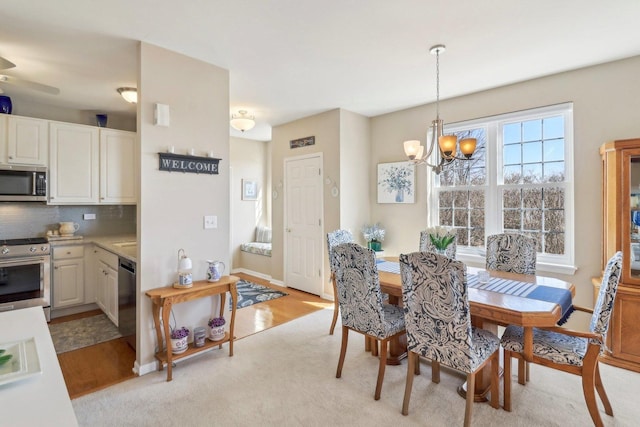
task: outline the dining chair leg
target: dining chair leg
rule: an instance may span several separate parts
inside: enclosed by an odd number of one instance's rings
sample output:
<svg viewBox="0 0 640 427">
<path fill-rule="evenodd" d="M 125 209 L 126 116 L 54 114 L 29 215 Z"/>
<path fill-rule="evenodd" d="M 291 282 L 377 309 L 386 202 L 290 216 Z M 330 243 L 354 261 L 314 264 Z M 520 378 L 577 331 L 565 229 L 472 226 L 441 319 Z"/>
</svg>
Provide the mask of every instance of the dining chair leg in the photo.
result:
<svg viewBox="0 0 640 427">
<path fill-rule="evenodd" d="M 613 411 L 602 382 L 599 369 L 599 363 L 596 363 L 595 374 L 595 383 L 596 389 L 599 395 L 605 409 L 605 413 L 608 415 L 613 416 Z"/>
<path fill-rule="evenodd" d="M 499 350 L 496 351 L 491 359 L 491 367 L 492 373 L 491 384 L 491 388 L 490 392 L 491 394 L 491 398 L 490 403 L 493 408 L 499 408 L 499 373 L 500 363 Z"/>
<path fill-rule="evenodd" d="M 474 394 L 473 390 L 475 390 L 475 373 L 471 373 L 467 375 L 467 385 L 466 402 L 464 423 L 464 427 L 469 427 L 470 425 L 473 406 L 474 400 Z"/>
<path fill-rule="evenodd" d="M 526 385 L 526 361 L 523 359 L 518 359 L 518 383 L 522 385 Z"/>
<path fill-rule="evenodd" d="M 408 356 L 407 373 L 405 389 L 402 410 L 402 415 L 408 415 L 408 409 L 415 371 L 415 367 L 416 361 L 419 361 L 419 355 L 408 350 Z"/>
<path fill-rule="evenodd" d="M 504 402 L 503 407 L 505 411 L 511 411 L 511 356 L 511 352 L 505 349 L 503 359 L 504 363 L 503 384 L 503 394 Z"/>
<path fill-rule="evenodd" d="M 420 375 L 420 356 L 416 355 L 415 360 L 414 367 L 414 371 L 415 375 Z"/>
<path fill-rule="evenodd" d="M 380 399 L 381 391 L 382 386 L 387 362 L 388 340 L 379 340 L 380 346 L 380 356 L 378 376 L 377 380 L 376 389 L 374 397 L 375 401 Z"/>
<path fill-rule="evenodd" d="M 525 382 L 529 382 L 530 380 L 530 363 L 525 361 Z"/>
<path fill-rule="evenodd" d="M 332 322 L 330 328 L 330 335 L 333 335 L 339 312 L 339 305 L 337 289 L 337 288 L 335 280 L 332 273 L 332 281 L 334 300 L 334 310 Z"/>
<path fill-rule="evenodd" d="M 593 422 L 596 427 L 602 427 L 603 423 L 598 410 L 595 394 L 596 389 L 595 386 L 595 371 L 598 355 L 590 358 L 588 353 L 583 361 L 582 372 L 582 384 L 585 401 L 589 412 Z"/>
<path fill-rule="evenodd" d="M 440 381 L 440 363 L 434 360 L 431 361 L 432 377 L 432 382 L 437 383 L 441 382 Z"/>
<path fill-rule="evenodd" d="M 342 326 L 342 340 L 340 354 L 339 361 L 336 374 L 336 378 L 340 378 L 341 374 L 347 347 L 349 330 L 346 326 Z"/>
<path fill-rule="evenodd" d="M 368 341 L 369 339 L 369 344 L 371 348 L 371 352 L 373 356 L 379 356 L 378 345 L 378 341 L 374 339 L 367 337 L 366 338 Z"/>
</svg>

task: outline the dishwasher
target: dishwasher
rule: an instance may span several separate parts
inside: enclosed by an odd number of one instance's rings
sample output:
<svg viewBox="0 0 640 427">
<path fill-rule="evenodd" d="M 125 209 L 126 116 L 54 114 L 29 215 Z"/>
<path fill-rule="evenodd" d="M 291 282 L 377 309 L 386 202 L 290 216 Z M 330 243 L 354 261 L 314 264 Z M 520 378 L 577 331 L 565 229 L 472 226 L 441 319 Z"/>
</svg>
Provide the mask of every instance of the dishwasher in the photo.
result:
<svg viewBox="0 0 640 427">
<path fill-rule="evenodd" d="M 134 350 L 136 349 L 136 263 L 126 258 L 119 258 L 118 281 L 118 328 L 120 333 Z"/>
</svg>

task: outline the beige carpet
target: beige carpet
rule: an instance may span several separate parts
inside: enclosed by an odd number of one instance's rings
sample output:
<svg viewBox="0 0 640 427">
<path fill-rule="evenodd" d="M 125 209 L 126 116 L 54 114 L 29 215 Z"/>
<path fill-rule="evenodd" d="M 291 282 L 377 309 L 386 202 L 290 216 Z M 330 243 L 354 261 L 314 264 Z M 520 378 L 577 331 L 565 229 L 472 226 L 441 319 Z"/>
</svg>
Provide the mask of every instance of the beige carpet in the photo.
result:
<svg viewBox="0 0 640 427">
<path fill-rule="evenodd" d="M 198 426 L 382 426 L 389 427 L 412 426 L 459 426 L 463 424 L 465 402 L 455 392 L 463 377 L 443 368 L 440 384 L 430 383 L 430 365 L 423 363 L 422 375 L 416 377 L 408 417 L 400 413 L 405 385 L 406 365 L 387 367 L 381 399 L 374 402 L 373 395 L 378 365 L 376 359 L 363 351 L 362 335 L 352 333 L 341 380 L 335 378 L 341 336 L 339 331 L 331 337 L 328 333 L 332 310 L 321 310 L 285 324 L 237 341 L 234 346 L 234 356 L 229 358 L 227 346 L 180 362 L 174 369 L 172 382 L 166 383 L 166 372 L 156 372 L 127 381 L 72 401 L 80 426 L 154 426 L 165 425 Z M 530 384 L 519 386 L 514 378 L 512 399 L 513 411 L 496 410 L 483 403 L 474 404 L 472 426 L 592 426 L 584 401 L 579 377 L 532 364 Z M 615 413 L 613 419 L 600 410 L 605 426 L 638 426 L 640 418 L 640 374 L 602 364 L 601 373 Z"/>
</svg>

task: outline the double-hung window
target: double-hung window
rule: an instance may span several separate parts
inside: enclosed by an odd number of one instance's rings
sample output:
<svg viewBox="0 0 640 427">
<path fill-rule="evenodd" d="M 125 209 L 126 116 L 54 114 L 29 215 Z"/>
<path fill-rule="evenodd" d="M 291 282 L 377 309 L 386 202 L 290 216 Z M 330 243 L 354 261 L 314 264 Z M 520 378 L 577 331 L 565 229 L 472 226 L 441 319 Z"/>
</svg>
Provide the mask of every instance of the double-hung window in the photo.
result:
<svg viewBox="0 0 640 427">
<path fill-rule="evenodd" d="M 458 140 L 469 137 L 477 138 L 477 148 L 471 160 L 457 160 L 448 165 L 438 176 L 429 171 L 430 176 L 429 223 L 453 227 L 456 231 L 459 258 L 469 262 L 484 263 L 486 236 L 499 233 L 512 232 L 528 235 L 537 239 L 538 270 L 569 274 L 574 273 L 573 194 L 573 132 L 572 103 L 557 105 L 447 125 L 445 133 L 458 135 Z"/>
</svg>

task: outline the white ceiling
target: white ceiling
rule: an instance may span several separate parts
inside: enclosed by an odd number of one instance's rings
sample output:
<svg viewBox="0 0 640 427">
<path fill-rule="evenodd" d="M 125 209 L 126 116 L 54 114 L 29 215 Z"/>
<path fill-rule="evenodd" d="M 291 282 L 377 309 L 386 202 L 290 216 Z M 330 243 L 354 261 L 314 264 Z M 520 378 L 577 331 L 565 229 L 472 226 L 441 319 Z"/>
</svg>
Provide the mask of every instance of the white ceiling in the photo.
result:
<svg viewBox="0 0 640 427">
<path fill-rule="evenodd" d="M 269 141 L 272 126 L 340 107 L 369 117 L 435 101 L 435 58 L 428 53 L 431 46 L 442 42 L 448 49 L 441 57 L 441 99 L 460 95 L 640 54 L 640 0 L 548 0 L 526 1 L 500 0 L 233 0 L 108 0 L 100 2 L 81 0 L 22 0 L 3 3 L 0 13 L 0 55 L 18 65 L 1 73 L 61 88 L 58 96 L 0 83 L 5 93 L 27 96 L 36 102 L 78 109 L 135 113 L 135 107 L 124 102 L 115 91 L 118 86 L 136 86 L 136 47 L 139 40 L 191 56 L 230 70 L 230 113 L 247 108 L 256 118 L 257 126 L 242 137 Z M 240 136 L 240 132 L 230 129 L 231 135 Z"/>
</svg>

